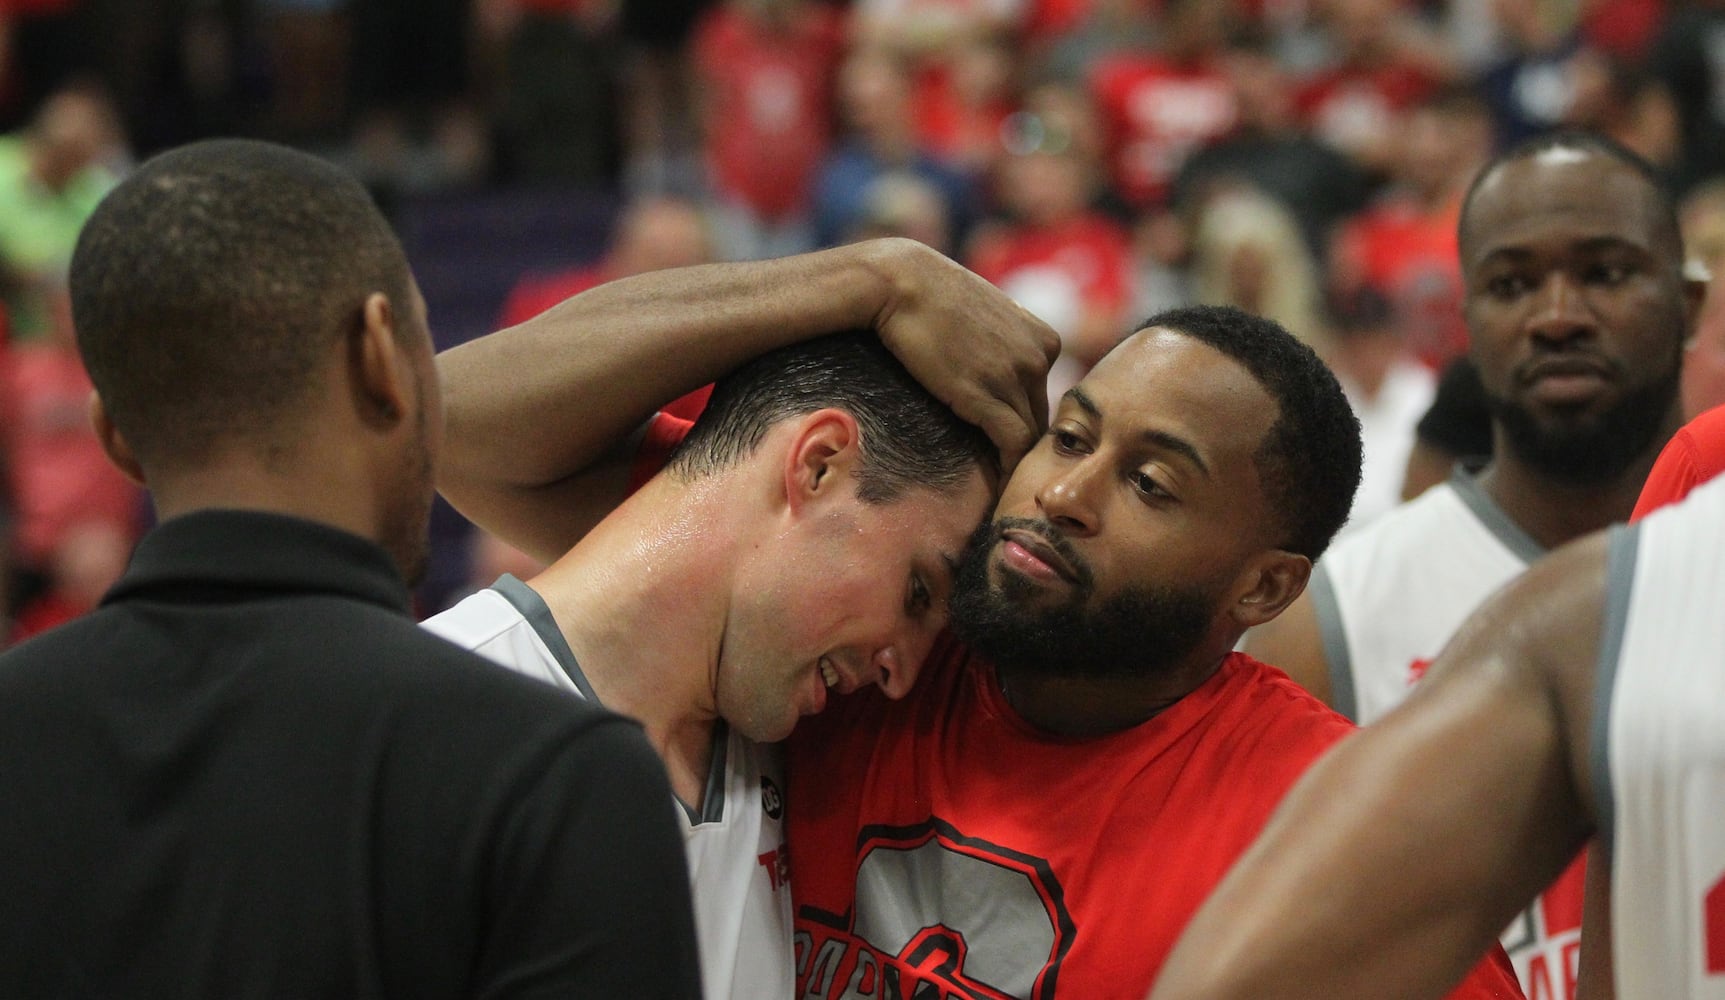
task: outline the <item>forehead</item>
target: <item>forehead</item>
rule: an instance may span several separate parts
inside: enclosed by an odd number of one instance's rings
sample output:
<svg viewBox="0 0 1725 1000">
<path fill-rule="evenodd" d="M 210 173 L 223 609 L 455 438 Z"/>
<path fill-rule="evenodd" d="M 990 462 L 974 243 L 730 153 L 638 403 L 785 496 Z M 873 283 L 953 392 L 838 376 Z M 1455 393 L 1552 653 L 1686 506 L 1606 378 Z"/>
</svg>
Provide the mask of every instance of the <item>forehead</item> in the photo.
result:
<svg viewBox="0 0 1725 1000">
<path fill-rule="evenodd" d="M 917 549 L 948 550 L 964 541 L 990 510 L 996 498 L 994 488 L 981 469 L 970 470 L 962 484 L 946 490 L 917 486 L 906 490 L 895 499 L 884 504 L 870 504 L 858 501 L 865 514 L 878 519 L 877 527 L 889 533 L 901 533 L 907 544 Z"/>
<path fill-rule="evenodd" d="M 1560 148 L 1501 164 L 1478 186 L 1462 232 L 1463 267 L 1471 267 L 1497 252 L 1585 243 L 1606 239 L 1626 241 L 1649 250 L 1678 251 L 1658 193 L 1638 171 L 1604 154 Z"/>
<path fill-rule="evenodd" d="M 1264 437 L 1279 415 L 1279 407 L 1267 391 L 1242 364 L 1206 343 L 1168 328 L 1151 328 L 1137 332 L 1104 357 L 1077 386 L 1100 414 L 1103 437 L 1129 441 L 1156 434 L 1175 437 L 1192 445 L 1206 465 L 1219 475 L 1248 469 Z M 1069 397 L 1061 403 L 1062 411 L 1077 404 Z"/>
</svg>

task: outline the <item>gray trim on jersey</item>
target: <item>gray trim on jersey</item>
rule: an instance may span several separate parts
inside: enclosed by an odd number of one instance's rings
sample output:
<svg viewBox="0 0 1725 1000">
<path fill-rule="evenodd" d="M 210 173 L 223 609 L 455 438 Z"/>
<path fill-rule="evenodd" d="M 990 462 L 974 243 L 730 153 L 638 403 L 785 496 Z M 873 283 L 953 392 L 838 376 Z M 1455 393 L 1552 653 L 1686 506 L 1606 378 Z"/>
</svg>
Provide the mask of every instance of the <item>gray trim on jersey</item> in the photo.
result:
<svg viewBox="0 0 1725 1000">
<path fill-rule="evenodd" d="M 584 698 L 597 704 L 602 704 L 578 663 L 547 604 L 539 594 L 518 578 L 506 572 L 491 586 L 520 613 L 545 645 L 567 677 L 571 680 Z"/>
<path fill-rule="evenodd" d="M 1610 532 L 1603 605 L 1603 617 L 1592 701 L 1594 707 L 1590 751 L 1598 814 L 1596 833 L 1608 858 L 1612 855 L 1615 826 L 1615 803 L 1610 771 L 1609 738 L 1615 688 L 1629 615 L 1635 569 L 1641 533 L 1638 524 L 1614 527 Z"/>
<path fill-rule="evenodd" d="M 521 580 L 506 572 L 490 587 L 512 605 L 530 625 L 584 698 L 596 704 L 603 705 L 584 673 L 542 596 Z M 681 799 L 677 799 L 692 825 L 722 820 L 724 808 L 728 751 L 728 732 L 726 723 L 720 719 L 714 727 L 709 770 L 703 796 L 703 808 L 699 814 Z"/>
<path fill-rule="evenodd" d="M 1479 484 L 1475 474 L 1459 463 L 1454 469 L 1448 481 L 1461 500 L 1488 530 L 1517 557 L 1530 564 L 1545 556 L 1548 550 L 1516 524 L 1505 511 L 1490 498 Z"/>
<path fill-rule="evenodd" d="M 1321 560 L 1313 570 L 1307 589 L 1318 626 L 1329 673 L 1331 689 L 1330 703 L 1333 710 L 1358 723 L 1358 708 L 1350 657 L 1338 601 L 1325 564 Z"/>
</svg>

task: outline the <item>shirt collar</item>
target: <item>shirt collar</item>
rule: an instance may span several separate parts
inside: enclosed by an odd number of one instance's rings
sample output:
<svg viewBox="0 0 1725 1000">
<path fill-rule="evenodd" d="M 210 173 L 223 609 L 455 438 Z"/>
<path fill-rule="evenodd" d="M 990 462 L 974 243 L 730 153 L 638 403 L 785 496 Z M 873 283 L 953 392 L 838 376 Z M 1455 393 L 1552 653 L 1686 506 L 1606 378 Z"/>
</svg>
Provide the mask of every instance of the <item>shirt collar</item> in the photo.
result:
<svg viewBox="0 0 1725 1000">
<path fill-rule="evenodd" d="M 148 593 L 159 598 L 171 589 L 197 587 L 203 595 L 213 586 L 236 592 L 250 590 L 336 593 L 383 606 L 406 615 L 412 609 L 406 587 L 391 557 L 376 543 L 327 524 L 280 514 L 242 510 L 203 510 L 179 516 L 162 523 L 140 541 L 123 576 L 104 598 L 103 604 Z"/>
</svg>

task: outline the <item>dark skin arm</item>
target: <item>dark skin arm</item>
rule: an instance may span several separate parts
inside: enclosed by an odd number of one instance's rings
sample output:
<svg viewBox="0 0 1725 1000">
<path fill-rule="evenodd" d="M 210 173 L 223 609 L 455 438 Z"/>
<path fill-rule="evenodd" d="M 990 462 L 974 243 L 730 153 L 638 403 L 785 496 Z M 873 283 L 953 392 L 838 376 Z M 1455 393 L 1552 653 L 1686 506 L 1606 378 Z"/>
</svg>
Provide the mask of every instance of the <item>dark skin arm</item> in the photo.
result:
<svg viewBox="0 0 1725 1000">
<path fill-rule="evenodd" d="M 843 329 L 873 328 L 909 371 L 962 418 L 982 428 L 999 447 L 1008 470 L 1037 439 L 1047 420 L 1045 377 L 1060 344 L 1054 332 L 979 277 L 915 241 L 889 238 L 774 261 L 713 265 L 655 272 L 607 284 L 575 297 L 528 322 L 449 350 L 439 357 L 447 422 L 439 487 L 464 514 L 542 561 L 560 556 L 621 499 L 625 479 L 605 463 L 658 406 L 769 350 Z"/>
<path fill-rule="evenodd" d="M 1408 701 L 1380 723 L 1343 742 L 1296 785 L 1261 837 L 1194 919 L 1163 971 L 1152 1000 L 1441 997 L 1479 960 L 1514 914 L 1560 873 L 1594 830 L 1589 746 L 1593 674 L 1602 614 L 1606 544 L 1598 534 L 1564 549 L 1530 570 L 1470 619 Z"/>
</svg>

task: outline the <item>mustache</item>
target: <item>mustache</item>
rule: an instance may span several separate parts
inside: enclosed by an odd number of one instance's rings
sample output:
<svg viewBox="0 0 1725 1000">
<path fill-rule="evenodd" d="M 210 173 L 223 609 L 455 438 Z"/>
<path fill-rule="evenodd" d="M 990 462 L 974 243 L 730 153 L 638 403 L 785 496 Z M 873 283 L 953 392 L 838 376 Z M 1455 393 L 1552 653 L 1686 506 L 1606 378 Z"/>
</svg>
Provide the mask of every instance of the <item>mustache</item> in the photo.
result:
<svg viewBox="0 0 1725 1000">
<path fill-rule="evenodd" d="M 1025 531 L 1036 535 L 1060 556 L 1072 570 L 1078 585 L 1086 591 L 1093 587 L 1094 577 L 1091 567 L 1070 542 L 1050 521 L 1040 518 L 1007 516 L 997 519 L 990 527 L 990 547 L 1002 538 L 1007 531 Z"/>
</svg>

